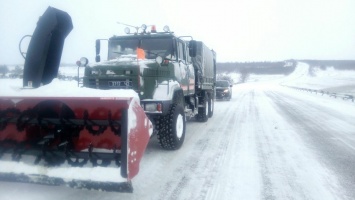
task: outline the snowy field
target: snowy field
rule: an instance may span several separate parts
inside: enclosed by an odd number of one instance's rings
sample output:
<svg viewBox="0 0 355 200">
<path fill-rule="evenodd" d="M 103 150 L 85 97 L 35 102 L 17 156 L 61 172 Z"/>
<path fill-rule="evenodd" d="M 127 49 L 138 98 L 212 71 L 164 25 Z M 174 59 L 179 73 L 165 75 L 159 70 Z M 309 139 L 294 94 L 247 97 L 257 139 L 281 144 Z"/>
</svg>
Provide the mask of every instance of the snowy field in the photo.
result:
<svg viewBox="0 0 355 200">
<path fill-rule="evenodd" d="M 205 123 L 188 121 L 184 146 L 177 151 L 165 151 L 159 147 L 157 139 L 153 137 L 149 144 L 142 161 L 140 172 L 133 180 L 134 193 L 130 194 L 107 192 L 79 190 L 69 188 L 16 183 L 0 182 L 0 200 L 25 199 L 104 199 L 150 199 L 154 200 L 177 199 L 203 199 L 214 200 L 249 199 L 355 199 L 355 193 L 355 117 L 355 103 L 351 102 L 296 90 L 284 86 L 294 86 L 315 89 L 331 89 L 337 92 L 353 92 L 355 81 L 355 71 L 340 71 L 329 68 L 324 71 L 316 71 L 314 76 L 308 75 L 308 64 L 299 63 L 294 73 L 288 76 L 268 76 L 258 77 L 251 75 L 249 83 L 233 85 L 233 97 L 231 101 L 215 101 L 214 116 Z M 13 90 L 21 87 L 22 79 L 0 79 L 0 84 Z M 76 81 L 65 81 L 58 91 L 64 93 L 77 85 Z M 0 95 L 4 95 L 5 90 L 1 90 Z M 61 82 L 56 79 L 56 84 Z"/>
<path fill-rule="evenodd" d="M 313 69 L 312 75 L 310 75 L 309 70 L 309 66 L 304 63 L 300 63 L 294 72 L 284 80 L 282 84 L 287 86 L 302 87 L 310 89 L 321 90 L 329 91 L 330 92 L 355 94 L 355 70 L 336 70 L 332 67 L 327 67 L 325 71 L 318 68 Z"/>
</svg>

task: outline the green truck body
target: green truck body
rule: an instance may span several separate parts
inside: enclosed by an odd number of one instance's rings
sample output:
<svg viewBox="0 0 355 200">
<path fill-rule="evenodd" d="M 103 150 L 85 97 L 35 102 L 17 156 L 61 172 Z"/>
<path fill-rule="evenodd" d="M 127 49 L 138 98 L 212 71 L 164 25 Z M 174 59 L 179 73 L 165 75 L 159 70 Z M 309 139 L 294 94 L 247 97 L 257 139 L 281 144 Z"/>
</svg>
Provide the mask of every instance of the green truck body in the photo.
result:
<svg viewBox="0 0 355 200">
<path fill-rule="evenodd" d="M 100 54 L 100 42 L 103 40 L 96 40 L 96 63 L 85 68 L 85 74 L 83 78 L 83 87 L 102 89 L 131 89 L 138 93 L 142 107 L 154 126 L 154 132 L 158 134 L 158 138 L 162 147 L 166 149 L 178 149 L 182 145 L 185 134 L 186 119 L 194 118 L 198 121 L 205 122 L 213 115 L 213 111 L 215 95 L 216 67 L 216 55 L 214 51 L 207 48 L 203 42 L 192 40 L 188 41 L 176 36 L 172 32 L 148 33 L 144 32 L 120 36 L 114 36 L 108 39 L 108 57 L 107 61 L 101 61 Z"/>
</svg>

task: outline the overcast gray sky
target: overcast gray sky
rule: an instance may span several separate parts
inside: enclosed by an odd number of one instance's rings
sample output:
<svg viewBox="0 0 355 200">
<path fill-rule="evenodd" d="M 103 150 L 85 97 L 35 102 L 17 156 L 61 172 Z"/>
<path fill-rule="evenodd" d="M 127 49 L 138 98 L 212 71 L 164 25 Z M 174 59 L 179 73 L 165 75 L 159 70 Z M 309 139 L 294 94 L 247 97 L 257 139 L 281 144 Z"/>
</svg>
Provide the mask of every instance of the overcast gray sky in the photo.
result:
<svg viewBox="0 0 355 200">
<path fill-rule="evenodd" d="M 102 38 L 108 38 L 113 35 L 121 35 L 125 27 L 116 23 L 117 21 L 138 26 L 142 24 L 155 24 L 158 30 L 167 25 L 178 35 L 191 35 L 194 39 L 203 41 L 209 47 L 216 51 L 218 62 L 251 61 L 278 61 L 292 58 L 299 59 L 355 59 L 355 0 L 89 0 L 0 0 L 0 64 L 20 64 L 25 63 L 18 50 L 18 44 L 23 35 L 32 34 L 34 30 L 38 19 L 49 5 L 67 12 L 72 18 L 74 28 L 67 38 L 62 57 L 62 63 L 74 63 L 82 56 L 88 57 L 90 61 L 94 60 L 95 39 Z"/>
</svg>

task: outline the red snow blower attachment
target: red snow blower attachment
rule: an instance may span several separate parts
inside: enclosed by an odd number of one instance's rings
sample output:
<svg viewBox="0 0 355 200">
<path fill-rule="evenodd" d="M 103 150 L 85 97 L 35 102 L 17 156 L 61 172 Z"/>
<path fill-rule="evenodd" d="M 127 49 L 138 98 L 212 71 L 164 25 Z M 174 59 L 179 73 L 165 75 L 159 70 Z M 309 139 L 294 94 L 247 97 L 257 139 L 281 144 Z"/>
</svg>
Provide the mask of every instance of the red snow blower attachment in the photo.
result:
<svg viewBox="0 0 355 200">
<path fill-rule="evenodd" d="M 52 185 L 65 185 L 76 188 L 96 189 L 109 191 L 132 192 L 131 179 L 138 173 L 140 160 L 148 143 L 152 126 L 138 102 L 133 98 L 87 98 L 75 98 L 12 97 L 2 97 L 0 101 L 0 180 L 47 184 Z"/>
<path fill-rule="evenodd" d="M 28 86 L 24 89 L 17 90 L 9 94 L 0 94 L 0 181 L 9 181 L 57 185 L 64 185 L 76 188 L 94 189 L 108 191 L 132 192 L 131 179 L 139 172 L 139 164 L 152 132 L 152 125 L 140 105 L 138 96 L 133 91 L 129 91 L 120 96 L 120 92 L 116 90 L 102 90 L 83 88 L 65 88 L 66 95 L 62 95 L 50 84 L 57 73 L 63 45 L 65 37 L 72 28 L 70 16 L 65 12 L 49 7 L 39 21 L 31 40 L 25 62 L 24 79 L 24 86 Z M 36 88 L 28 89 L 30 83 Z M 42 83 L 47 85 L 39 87 Z M 55 68 L 46 69 L 50 66 Z"/>
</svg>

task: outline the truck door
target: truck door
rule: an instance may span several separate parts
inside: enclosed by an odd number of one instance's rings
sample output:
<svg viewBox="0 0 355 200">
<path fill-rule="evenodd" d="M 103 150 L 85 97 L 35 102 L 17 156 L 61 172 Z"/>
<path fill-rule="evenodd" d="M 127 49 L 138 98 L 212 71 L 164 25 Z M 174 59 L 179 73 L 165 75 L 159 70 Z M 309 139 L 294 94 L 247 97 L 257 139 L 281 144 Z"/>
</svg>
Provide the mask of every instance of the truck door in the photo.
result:
<svg viewBox="0 0 355 200">
<path fill-rule="evenodd" d="M 194 73 L 192 65 L 189 61 L 188 63 L 188 56 L 187 47 L 185 42 L 181 40 L 177 40 L 178 58 L 179 65 L 181 77 L 181 84 L 180 82 L 181 88 L 182 88 L 185 95 L 188 94 L 190 94 L 194 92 L 194 80 L 190 81 L 192 74 L 194 77 Z M 193 84 L 190 83 L 193 82 Z"/>
<path fill-rule="evenodd" d="M 188 69 L 188 77 L 189 81 L 188 79 L 189 85 L 188 84 L 189 91 L 188 89 L 189 93 L 190 94 L 194 94 L 195 92 L 195 70 L 193 66 L 191 58 L 189 54 L 189 50 L 188 45 L 186 42 L 185 45 L 186 58 Z"/>
</svg>

